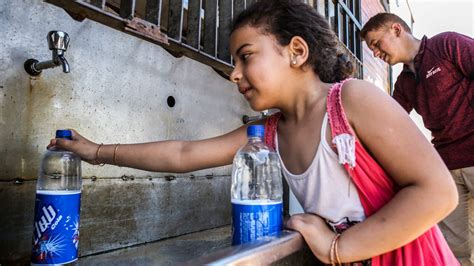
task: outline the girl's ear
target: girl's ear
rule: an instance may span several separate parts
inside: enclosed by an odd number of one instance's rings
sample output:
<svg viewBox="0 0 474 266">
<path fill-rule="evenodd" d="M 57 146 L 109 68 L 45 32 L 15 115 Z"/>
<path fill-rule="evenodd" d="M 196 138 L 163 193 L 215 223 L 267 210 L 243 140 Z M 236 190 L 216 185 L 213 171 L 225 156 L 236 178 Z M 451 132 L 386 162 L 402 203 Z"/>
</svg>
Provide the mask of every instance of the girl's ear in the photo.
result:
<svg viewBox="0 0 474 266">
<path fill-rule="evenodd" d="M 295 67 L 300 67 L 304 65 L 308 59 L 309 49 L 307 43 L 302 37 L 298 36 L 294 36 L 290 41 L 288 45 L 289 50 L 290 54 L 290 66 Z"/>
</svg>

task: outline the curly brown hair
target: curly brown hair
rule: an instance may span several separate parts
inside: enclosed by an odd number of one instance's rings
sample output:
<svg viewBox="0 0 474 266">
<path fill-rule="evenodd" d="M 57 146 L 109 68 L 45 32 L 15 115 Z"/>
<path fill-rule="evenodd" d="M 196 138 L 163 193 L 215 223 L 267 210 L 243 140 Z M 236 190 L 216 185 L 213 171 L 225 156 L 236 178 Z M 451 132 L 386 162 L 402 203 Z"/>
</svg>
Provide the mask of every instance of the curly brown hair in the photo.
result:
<svg viewBox="0 0 474 266">
<path fill-rule="evenodd" d="M 243 11 L 236 17 L 231 26 L 231 32 L 241 27 L 248 25 L 261 28 L 266 33 L 274 35 L 281 46 L 287 46 L 294 36 L 300 36 L 307 42 L 309 49 L 309 56 L 306 64 L 312 66 L 313 71 L 318 75 L 323 82 L 331 83 L 340 81 L 352 75 L 354 68 L 345 50 L 340 43 L 324 17 L 317 13 L 317 11 L 304 2 L 297 0 L 260 0 Z"/>
</svg>

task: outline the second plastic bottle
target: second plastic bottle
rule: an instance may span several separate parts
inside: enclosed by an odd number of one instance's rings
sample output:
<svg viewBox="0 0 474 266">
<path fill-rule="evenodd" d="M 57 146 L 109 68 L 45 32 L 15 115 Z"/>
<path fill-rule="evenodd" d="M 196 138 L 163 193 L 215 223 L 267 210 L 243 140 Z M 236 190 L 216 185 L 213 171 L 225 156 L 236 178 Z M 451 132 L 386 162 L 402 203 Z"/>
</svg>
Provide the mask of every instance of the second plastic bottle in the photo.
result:
<svg viewBox="0 0 474 266">
<path fill-rule="evenodd" d="M 283 210 L 282 197 L 283 192 L 282 183 L 281 166 L 276 152 L 265 144 L 263 140 L 264 134 L 264 126 L 260 125 L 252 125 L 247 128 L 248 143 L 240 149 L 234 157 L 232 173 L 231 201 L 232 203 L 232 244 L 236 245 L 253 241 L 263 236 L 268 236 L 278 234 L 282 229 Z"/>
</svg>

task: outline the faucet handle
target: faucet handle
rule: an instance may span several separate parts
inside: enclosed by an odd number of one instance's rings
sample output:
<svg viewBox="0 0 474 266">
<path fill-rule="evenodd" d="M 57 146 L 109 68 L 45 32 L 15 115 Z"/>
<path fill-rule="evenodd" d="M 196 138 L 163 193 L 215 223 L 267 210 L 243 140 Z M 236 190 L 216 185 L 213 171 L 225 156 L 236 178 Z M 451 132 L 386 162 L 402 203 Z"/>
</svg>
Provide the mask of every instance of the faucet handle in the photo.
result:
<svg viewBox="0 0 474 266">
<path fill-rule="evenodd" d="M 70 38 L 66 32 L 58 31 L 50 31 L 47 36 L 48 45 L 50 50 L 60 50 L 65 51 L 67 50 Z"/>
</svg>

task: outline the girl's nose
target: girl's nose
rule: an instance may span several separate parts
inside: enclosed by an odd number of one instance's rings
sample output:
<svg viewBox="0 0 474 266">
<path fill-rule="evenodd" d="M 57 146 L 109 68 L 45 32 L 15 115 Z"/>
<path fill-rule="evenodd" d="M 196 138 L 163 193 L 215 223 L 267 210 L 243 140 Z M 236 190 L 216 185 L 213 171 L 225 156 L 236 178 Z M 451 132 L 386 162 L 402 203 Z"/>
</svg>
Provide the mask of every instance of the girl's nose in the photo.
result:
<svg viewBox="0 0 474 266">
<path fill-rule="evenodd" d="M 230 75 L 230 81 L 235 82 L 233 83 L 237 83 L 241 80 L 242 76 L 241 72 L 236 65 Z"/>
<path fill-rule="evenodd" d="M 377 49 L 374 49 L 373 52 L 374 57 L 379 57 L 380 53 L 381 52 Z"/>
</svg>

